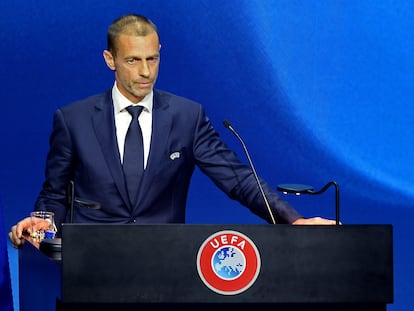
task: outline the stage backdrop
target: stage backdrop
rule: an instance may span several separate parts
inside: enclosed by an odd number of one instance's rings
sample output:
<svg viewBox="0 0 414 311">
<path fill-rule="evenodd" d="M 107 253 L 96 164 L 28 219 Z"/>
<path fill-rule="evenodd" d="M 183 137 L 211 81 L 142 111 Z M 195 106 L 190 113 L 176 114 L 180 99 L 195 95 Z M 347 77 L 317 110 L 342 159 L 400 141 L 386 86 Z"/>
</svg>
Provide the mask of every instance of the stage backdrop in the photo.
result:
<svg viewBox="0 0 414 311">
<path fill-rule="evenodd" d="M 113 84 L 113 74 L 106 67 L 101 55 L 106 46 L 106 27 L 120 15 L 132 12 L 146 15 L 158 24 L 162 42 L 160 75 L 157 87 L 201 102 L 223 139 L 247 162 L 240 144 L 231 133 L 222 126 L 222 119 L 228 119 L 244 138 L 259 174 L 275 187 L 280 183 L 304 183 L 319 188 L 332 179 L 339 183 L 341 192 L 341 221 L 346 224 L 390 223 L 394 225 L 395 283 L 395 303 L 389 307 L 390 311 L 414 310 L 412 299 L 414 272 L 414 254 L 411 247 L 414 191 L 414 155 L 412 127 L 414 112 L 412 107 L 414 72 L 414 45 L 412 32 L 414 20 L 414 2 L 407 0 L 322 1 L 208 0 L 89 1 L 5 0 L 0 11 L 1 72 L 0 81 L 2 104 L 0 171 L 0 189 L 3 200 L 7 227 L 30 212 L 41 186 L 53 113 L 56 108 L 89 95 L 107 90 Z M 256 217 L 218 191 L 210 180 L 196 170 L 188 202 L 188 223 L 262 223 Z M 334 191 L 329 189 L 323 196 L 287 197 L 305 216 L 319 215 L 334 218 Z M 12 274 L 16 275 L 15 250 L 10 250 Z"/>
</svg>

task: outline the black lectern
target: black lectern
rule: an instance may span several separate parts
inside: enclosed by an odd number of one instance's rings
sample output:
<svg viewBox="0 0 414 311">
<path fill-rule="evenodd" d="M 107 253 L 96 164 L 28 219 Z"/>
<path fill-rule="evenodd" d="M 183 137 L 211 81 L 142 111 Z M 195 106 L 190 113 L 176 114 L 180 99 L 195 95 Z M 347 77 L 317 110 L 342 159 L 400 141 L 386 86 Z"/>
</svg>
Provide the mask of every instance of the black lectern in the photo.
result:
<svg viewBox="0 0 414 311">
<path fill-rule="evenodd" d="M 249 305 L 266 310 L 366 310 L 384 311 L 389 303 L 393 303 L 393 249 L 391 225 L 298 226 L 284 225 L 195 225 L 187 224 L 129 225 L 65 224 L 62 230 L 62 260 L 49 260 L 49 265 L 59 272 L 54 272 L 54 283 L 43 284 L 20 275 L 21 295 L 30 295 L 29 290 L 34 286 L 43 287 L 55 302 L 58 310 L 141 310 L 190 306 L 197 310 L 218 309 L 234 309 Z M 24 247 L 21 251 L 20 263 L 27 265 L 29 261 L 24 256 L 33 256 Z M 20 310 L 37 310 L 31 303 L 31 308 Z M 30 298 L 21 296 L 21 301 Z M 29 304 L 21 303 L 22 308 Z"/>
</svg>

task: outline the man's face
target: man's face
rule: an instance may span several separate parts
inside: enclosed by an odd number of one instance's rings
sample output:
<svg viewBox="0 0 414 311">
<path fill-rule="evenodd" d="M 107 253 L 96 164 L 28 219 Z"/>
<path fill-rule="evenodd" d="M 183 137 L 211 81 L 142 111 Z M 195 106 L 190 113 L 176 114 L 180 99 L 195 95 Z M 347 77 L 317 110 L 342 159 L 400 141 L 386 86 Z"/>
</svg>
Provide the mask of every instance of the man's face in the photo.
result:
<svg viewBox="0 0 414 311">
<path fill-rule="evenodd" d="M 108 51 L 104 51 L 104 58 L 109 68 L 115 71 L 115 75 L 117 86 L 121 93 L 132 102 L 136 103 L 142 100 L 154 87 L 158 74 L 160 58 L 160 46 L 158 36 L 155 31 L 145 36 L 134 36 L 121 34 L 118 39 L 117 44 L 116 56 Z"/>
</svg>

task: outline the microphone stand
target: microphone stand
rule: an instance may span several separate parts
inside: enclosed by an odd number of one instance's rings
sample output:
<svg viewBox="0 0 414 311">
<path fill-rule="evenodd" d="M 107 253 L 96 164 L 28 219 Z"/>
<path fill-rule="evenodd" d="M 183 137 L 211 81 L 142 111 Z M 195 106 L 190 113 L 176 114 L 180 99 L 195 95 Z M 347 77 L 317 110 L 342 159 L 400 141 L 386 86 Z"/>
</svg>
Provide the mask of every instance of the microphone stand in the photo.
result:
<svg viewBox="0 0 414 311">
<path fill-rule="evenodd" d="M 67 196 L 69 209 L 70 215 L 70 223 L 73 223 L 74 203 L 75 199 L 74 190 L 74 181 L 72 180 L 68 183 Z"/>
</svg>

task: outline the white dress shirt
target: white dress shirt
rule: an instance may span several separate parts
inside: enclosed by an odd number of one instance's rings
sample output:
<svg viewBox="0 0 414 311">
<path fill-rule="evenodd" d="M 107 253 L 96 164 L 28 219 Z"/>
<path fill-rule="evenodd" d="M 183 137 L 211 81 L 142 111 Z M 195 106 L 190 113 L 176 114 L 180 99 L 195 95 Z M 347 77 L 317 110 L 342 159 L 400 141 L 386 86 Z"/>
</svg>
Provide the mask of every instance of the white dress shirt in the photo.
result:
<svg viewBox="0 0 414 311">
<path fill-rule="evenodd" d="M 117 139 L 121 162 L 123 161 L 124 145 L 126 134 L 132 117 L 125 108 L 131 105 L 139 105 L 144 107 L 139 117 L 139 121 L 143 135 L 144 157 L 144 168 L 146 168 L 151 143 L 152 123 L 153 94 L 152 90 L 143 100 L 136 104 L 135 104 L 128 100 L 125 96 L 121 94 L 115 82 L 112 91 L 116 131 Z"/>
</svg>

